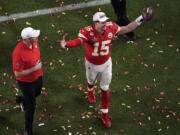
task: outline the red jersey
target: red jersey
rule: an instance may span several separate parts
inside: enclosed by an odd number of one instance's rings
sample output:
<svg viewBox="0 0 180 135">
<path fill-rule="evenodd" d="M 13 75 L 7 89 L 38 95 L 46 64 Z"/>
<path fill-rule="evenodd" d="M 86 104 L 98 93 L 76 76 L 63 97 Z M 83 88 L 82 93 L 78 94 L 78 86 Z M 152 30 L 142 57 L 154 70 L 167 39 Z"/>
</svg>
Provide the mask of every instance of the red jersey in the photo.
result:
<svg viewBox="0 0 180 135">
<path fill-rule="evenodd" d="M 111 54 L 111 44 L 112 38 L 113 40 L 115 36 L 120 30 L 120 28 L 116 23 L 112 22 L 107 22 L 105 26 L 105 29 L 104 33 L 101 34 L 95 30 L 95 26 L 93 25 L 80 29 L 80 31 L 78 35 L 79 38 L 83 39 L 84 43 L 85 51 L 85 58 L 90 62 L 97 65 L 100 65 L 106 62 L 109 58 Z"/>
<path fill-rule="evenodd" d="M 30 49 L 29 47 L 25 45 L 23 41 L 22 41 L 20 42 L 19 42 L 13 52 L 12 58 L 13 60 L 13 71 L 16 71 L 20 72 L 26 69 L 32 68 L 34 66 L 38 63 L 40 62 L 40 50 L 37 44 L 32 45 L 32 46 Z M 38 70 L 28 75 L 20 77 L 15 78 L 20 81 L 27 82 L 31 82 L 35 81 L 39 77 L 43 75 L 43 70 L 42 69 Z"/>
</svg>

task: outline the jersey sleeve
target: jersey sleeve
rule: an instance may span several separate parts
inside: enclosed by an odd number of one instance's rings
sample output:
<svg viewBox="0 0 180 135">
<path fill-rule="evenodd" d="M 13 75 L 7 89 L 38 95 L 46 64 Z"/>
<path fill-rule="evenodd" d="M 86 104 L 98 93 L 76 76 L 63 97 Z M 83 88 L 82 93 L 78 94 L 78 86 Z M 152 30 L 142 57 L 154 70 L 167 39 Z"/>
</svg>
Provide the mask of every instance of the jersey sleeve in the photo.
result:
<svg viewBox="0 0 180 135">
<path fill-rule="evenodd" d="M 19 57 L 18 52 L 14 52 L 12 57 L 13 61 L 12 59 L 13 64 L 12 62 L 13 66 L 13 72 L 16 71 L 20 72 L 21 71 L 24 69 L 24 65 L 22 60 L 20 56 Z"/>
<path fill-rule="evenodd" d="M 121 27 L 117 24 L 113 22 L 110 23 L 112 23 L 111 28 L 113 31 L 114 35 L 117 35 L 121 29 Z"/>
<path fill-rule="evenodd" d="M 83 39 L 83 41 L 88 41 L 88 36 L 89 38 L 88 33 L 88 32 L 85 28 L 81 28 L 79 32 L 78 37 L 79 38 Z"/>
</svg>

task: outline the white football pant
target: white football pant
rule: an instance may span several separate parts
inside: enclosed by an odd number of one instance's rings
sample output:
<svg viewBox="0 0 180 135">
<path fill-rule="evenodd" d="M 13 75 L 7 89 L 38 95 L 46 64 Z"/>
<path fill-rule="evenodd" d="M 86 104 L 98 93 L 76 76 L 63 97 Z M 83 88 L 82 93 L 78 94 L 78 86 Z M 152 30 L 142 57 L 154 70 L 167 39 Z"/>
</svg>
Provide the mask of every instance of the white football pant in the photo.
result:
<svg viewBox="0 0 180 135">
<path fill-rule="evenodd" d="M 86 76 L 87 80 L 90 85 L 94 85 L 96 80 L 99 80 L 100 82 L 100 88 L 105 91 L 109 90 L 109 86 L 111 82 L 112 76 L 112 61 L 110 57 L 104 64 L 100 65 L 96 65 L 91 63 L 85 59 L 85 60 Z"/>
</svg>

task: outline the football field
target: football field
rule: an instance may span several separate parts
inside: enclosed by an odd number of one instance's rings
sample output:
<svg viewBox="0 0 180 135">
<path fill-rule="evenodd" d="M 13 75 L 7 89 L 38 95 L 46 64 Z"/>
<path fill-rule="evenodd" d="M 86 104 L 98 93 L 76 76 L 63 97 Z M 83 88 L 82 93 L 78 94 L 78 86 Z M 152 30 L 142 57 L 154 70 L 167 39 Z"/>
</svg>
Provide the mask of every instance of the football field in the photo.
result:
<svg viewBox="0 0 180 135">
<path fill-rule="evenodd" d="M 69 49 L 62 49 L 57 41 L 62 38 L 62 33 L 68 33 L 67 39 L 76 38 L 80 28 L 87 26 L 92 23 L 92 15 L 98 11 L 104 11 L 113 22 L 117 19 L 110 3 L 102 5 L 45 15 L 8 21 L 0 22 L 0 135 L 22 135 L 24 123 L 24 114 L 16 104 L 15 99 L 15 94 L 21 94 L 15 80 L 12 70 L 12 52 L 17 43 L 21 39 L 20 34 L 22 29 L 29 26 L 41 30 L 41 34 L 39 38 L 39 43 L 44 72 L 44 85 L 43 90 L 45 94 L 42 95 L 37 98 L 37 106 L 34 121 L 34 135 L 180 135 L 180 39 L 179 41 L 180 33 L 179 25 L 180 19 L 180 1 L 176 0 L 168 1 L 170 0 L 127 0 L 128 15 L 130 20 L 134 20 L 140 15 L 143 8 L 150 5 L 155 9 L 154 18 L 149 22 L 143 23 L 135 32 L 138 39 L 134 42 L 129 42 L 123 37 L 119 37 L 114 40 L 111 53 L 113 64 L 113 78 L 110 87 L 112 92 L 109 112 L 112 117 L 112 128 L 107 130 L 102 125 L 99 119 L 98 112 L 100 105 L 100 94 L 99 83 L 96 84 L 96 93 L 97 103 L 94 105 L 88 105 L 86 98 L 86 84 L 84 60 L 84 50 L 83 46 Z M 24 13 L 37 10 L 65 6 L 71 4 L 77 4 L 83 2 L 88 2 L 93 0 L 10 0 L 0 0 L 0 17 L 18 13 Z"/>
</svg>

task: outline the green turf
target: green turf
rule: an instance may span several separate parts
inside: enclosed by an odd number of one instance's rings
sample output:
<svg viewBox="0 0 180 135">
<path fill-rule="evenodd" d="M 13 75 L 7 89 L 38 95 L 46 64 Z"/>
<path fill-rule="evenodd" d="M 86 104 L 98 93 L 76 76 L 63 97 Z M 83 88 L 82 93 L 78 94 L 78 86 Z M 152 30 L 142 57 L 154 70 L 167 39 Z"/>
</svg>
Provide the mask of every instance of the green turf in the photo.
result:
<svg viewBox="0 0 180 135">
<path fill-rule="evenodd" d="M 56 7 L 60 7 L 64 5 L 71 4 L 75 4 L 80 2 L 84 2 L 91 1 L 93 0 L 13 0 L 13 3 L 12 0 L 0 0 L 0 15 L 9 15 L 14 13 L 25 12 L 26 12 L 39 9 L 49 8 Z"/>
<path fill-rule="evenodd" d="M 61 13 L 50 15 L 18 20 L 15 23 L 11 22 L 5 22 L 0 24 L 0 134 L 5 135 L 13 135 L 16 133 L 21 133 L 23 128 L 23 113 L 18 109 L 12 109 L 15 105 L 14 99 L 17 86 L 14 78 L 12 74 L 11 63 L 11 53 L 17 42 L 20 37 L 20 32 L 23 27 L 28 26 L 28 21 L 32 27 L 41 29 L 41 35 L 39 40 L 44 68 L 45 73 L 44 78 L 44 86 L 48 92 L 47 98 L 42 96 L 37 99 L 37 107 L 34 124 L 34 129 L 35 135 L 66 135 L 70 132 L 74 135 L 106 135 L 179 135 L 180 131 L 180 98 L 180 70 L 180 59 L 179 40 L 180 32 L 178 26 L 180 21 L 179 10 L 180 6 L 178 1 L 169 2 L 168 0 L 152 0 L 147 1 L 139 0 L 138 2 L 134 1 L 128 1 L 128 12 L 131 19 L 135 19 L 145 5 L 153 5 L 155 9 L 155 14 L 153 20 L 143 25 L 135 31 L 138 36 L 137 40 L 134 44 L 126 42 L 124 38 L 120 37 L 113 41 L 112 53 L 113 65 L 113 79 L 111 84 L 112 94 L 110 113 L 113 119 L 112 128 L 107 130 L 102 127 L 101 123 L 97 117 L 97 113 L 96 109 L 100 102 L 100 97 L 97 90 L 96 96 L 98 101 L 94 106 L 89 106 L 85 99 L 85 95 L 78 89 L 81 84 L 85 89 L 86 85 L 83 55 L 83 47 L 74 48 L 67 51 L 60 48 L 56 41 L 60 38 L 58 31 L 63 30 L 69 33 L 68 39 L 77 37 L 78 29 L 91 23 L 91 17 L 95 11 L 99 10 L 99 7 L 89 8 L 73 11 L 69 11 L 64 15 Z M 114 20 L 116 18 L 110 5 L 100 6 L 103 11 Z M 91 112 L 90 118 L 81 116 L 87 112 Z M 46 126 L 38 127 L 38 123 L 45 123 Z M 51 6 L 45 4 L 42 8 Z"/>
</svg>

